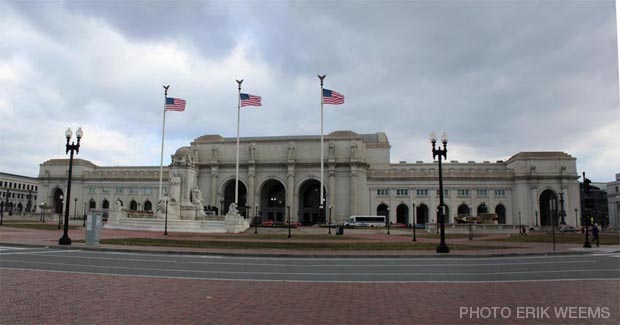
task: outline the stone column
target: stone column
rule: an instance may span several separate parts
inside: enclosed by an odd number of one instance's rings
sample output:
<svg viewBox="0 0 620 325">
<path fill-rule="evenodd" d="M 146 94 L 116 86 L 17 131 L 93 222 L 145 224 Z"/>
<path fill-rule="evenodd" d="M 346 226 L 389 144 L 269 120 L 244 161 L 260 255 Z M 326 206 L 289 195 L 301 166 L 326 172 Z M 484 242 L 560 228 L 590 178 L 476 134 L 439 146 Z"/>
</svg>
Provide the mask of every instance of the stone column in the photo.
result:
<svg viewBox="0 0 620 325">
<path fill-rule="evenodd" d="M 210 200 L 210 206 L 214 206 L 219 208 L 219 203 L 217 200 L 217 193 L 218 173 L 218 166 L 211 166 L 211 179 Z"/>
<path fill-rule="evenodd" d="M 287 195 L 287 200 L 286 205 L 290 205 L 290 209 L 285 209 L 285 221 L 288 220 L 288 214 L 291 213 L 291 221 L 299 221 L 295 218 L 297 209 L 294 205 L 295 190 L 294 187 L 294 173 L 295 167 L 294 162 L 289 161 L 287 175 L 287 187 L 286 191 Z"/>
<path fill-rule="evenodd" d="M 531 208 L 530 217 L 533 222 L 534 225 L 539 226 L 540 226 L 540 219 L 539 221 L 540 213 L 538 204 L 537 191 L 537 187 L 533 186 L 531 188 L 531 202 L 530 206 Z M 538 213 L 535 212 L 538 211 Z"/>
<path fill-rule="evenodd" d="M 248 168 L 248 192 L 247 203 L 250 207 L 250 212 L 253 212 L 253 215 L 249 215 L 247 216 L 249 220 L 253 220 L 251 218 L 257 214 L 257 211 L 255 211 L 255 166 L 251 164 Z"/>
<path fill-rule="evenodd" d="M 329 205 L 333 206 L 332 210 L 332 214 L 335 214 L 336 208 L 336 198 L 335 177 L 335 163 L 330 163 L 328 169 L 329 167 L 328 185 L 329 183 L 329 199 L 327 203 L 328 206 L 326 208 L 326 213 L 329 213 Z M 327 219 L 329 219 L 329 215 L 326 215 Z"/>
<path fill-rule="evenodd" d="M 357 170 L 357 166 L 353 165 L 351 165 L 350 186 L 350 215 L 356 215 L 357 213 L 356 209 L 357 203 Z"/>
</svg>

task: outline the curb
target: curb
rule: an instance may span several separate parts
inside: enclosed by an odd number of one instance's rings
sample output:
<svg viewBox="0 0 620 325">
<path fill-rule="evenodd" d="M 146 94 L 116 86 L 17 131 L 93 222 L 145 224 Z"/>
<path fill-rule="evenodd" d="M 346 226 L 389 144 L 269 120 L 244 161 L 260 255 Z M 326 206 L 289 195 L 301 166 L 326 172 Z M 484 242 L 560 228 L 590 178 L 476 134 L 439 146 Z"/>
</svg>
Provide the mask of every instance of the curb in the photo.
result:
<svg viewBox="0 0 620 325">
<path fill-rule="evenodd" d="M 508 253 L 472 254 L 435 255 L 381 254 L 361 254 L 357 255 L 345 254 L 323 254 L 315 252 L 301 253 L 262 253 L 258 251 L 251 253 L 223 252 L 207 251 L 181 251 L 172 249 L 168 250 L 138 249 L 109 247 L 83 246 L 40 245 L 32 244 L 10 243 L 4 243 L 0 242 L 0 246 L 17 247 L 40 248 L 49 248 L 69 250 L 81 250 L 111 252 L 134 253 L 159 254 L 194 255 L 228 256 L 233 257 L 266 257 L 289 258 L 392 258 L 478 258 L 501 257 L 514 257 L 572 255 L 585 255 L 595 253 L 599 253 L 599 251 L 572 251 L 554 252 Z M 620 250 L 618 250 L 610 253 L 618 253 Z M 149 247 L 147 246 L 138 246 L 141 247 Z"/>
</svg>

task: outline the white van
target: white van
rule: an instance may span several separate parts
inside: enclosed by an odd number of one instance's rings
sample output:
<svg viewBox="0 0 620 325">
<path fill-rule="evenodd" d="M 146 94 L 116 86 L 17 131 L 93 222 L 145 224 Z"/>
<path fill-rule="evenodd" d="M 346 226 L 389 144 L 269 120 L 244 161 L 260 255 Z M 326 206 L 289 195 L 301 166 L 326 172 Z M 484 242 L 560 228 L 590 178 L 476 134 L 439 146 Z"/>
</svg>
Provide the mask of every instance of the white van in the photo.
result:
<svg viewBox="0 0 620 325">
<path fill-rule="evenodd" d="M 356 226 L 377 227 L 381 227 L 386 225 L 386 216 L 351 216 L 348 221 L 343 225 L 348 226 Z"/>
</svg>

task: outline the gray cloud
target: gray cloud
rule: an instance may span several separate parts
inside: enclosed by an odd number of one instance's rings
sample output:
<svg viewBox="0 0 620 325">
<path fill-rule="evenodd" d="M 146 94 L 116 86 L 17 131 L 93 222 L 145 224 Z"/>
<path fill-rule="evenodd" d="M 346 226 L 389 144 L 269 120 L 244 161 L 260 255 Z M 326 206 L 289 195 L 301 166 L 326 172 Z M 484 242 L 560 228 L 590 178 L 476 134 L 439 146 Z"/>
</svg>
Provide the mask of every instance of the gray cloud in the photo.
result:
<svg viewBox="0 0 620 325">
<path fill-rule="evenodd" d="M 392 143 L 392 160 L 429 160 L 427 137 L 430 132 L 446 130 L 451 137 L 452 160 L 499 160 L 523 150 L 564 150 L 577 157 L 579 168 L 588 171 L 601 181 L 609 180 L 620 170 L 619 133 L 613 126 L 619 123 L 617 42 L 613 1 L 522 1 L 518 2 L 496 1 L 392 1 L 384 2 L 332 1 L 310 2 L 131 1 L 129 2 L 13 2 L 0 4 L 9 37 L 0 51 L 0 72 L 18 72 L 21 77 L 0 77 L 0 86 L 5 102 L 0 102 L 0 114 L 42 126 L 38 131 L 47 136 L 58 126 L 79 123 L 95 127 L 97 136 L 113 133 L 112 140 L 135 139 L 144 150 L 122 150 L 113 157 L 105 152 L 114 146 L 85 150 L 103 164 L 157 164 L 161 123 L 162 84 L 172 84 L 171 95 L 188 99 L 188 111 L 168 115 L 166 153 L 207 132 L 234 137 L 236 78 L 245 78 L 244 91 L 261 95 L 265 104 L 261 110 L 243 110 L 241 135 L 317 134 L 319 130 L 317 73 L 327 73 L 326 87 L 344 93 L 348 102 L 343 106 L 326 108 L 325 130 L 350 129 L 360 132 L 386 131 Z M 63 153 L 35 141 L 25 156 L 14 144 L 24 133 L 17 130 L 1 140 L 5 158 L 0 164 L 0 170 L 33 175 L 42 159 Z M 9 130 L 18 129 L 9 122 L 0 122 Z"/>
</svg>

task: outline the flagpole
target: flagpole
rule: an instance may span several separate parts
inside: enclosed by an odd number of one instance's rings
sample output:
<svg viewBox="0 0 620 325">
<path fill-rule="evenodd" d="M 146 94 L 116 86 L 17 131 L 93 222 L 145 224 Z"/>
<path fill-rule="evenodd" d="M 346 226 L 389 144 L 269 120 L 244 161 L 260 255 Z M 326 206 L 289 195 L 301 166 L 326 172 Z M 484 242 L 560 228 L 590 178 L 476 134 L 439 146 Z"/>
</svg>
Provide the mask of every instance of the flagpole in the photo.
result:
<svg viewBox="0 0 620 325">
<path fill-rule="evenodd" d="M 235 189 L 235 205 L 238 206 L 238 194 L 239 172 L 239 140 L 240 118 L 240 103 L 241 85 L 243 81 L 243 79 L 241 80 L 235 80 L 238 84 L 238 108 L 237 129 L 237 138 L 236 159 L 236 168 Z"/>
<path fill-rule="evenodd" d="M 324 156 L 323 143 L 324 143 L 323 126 L 323 82 L 326 75 L 318 75 L 319 80 L 320 78 L 321 90 L 321 128 L 320 159 L 320 204 L 319 209 L 320 207 L 320 213 L 322 214 L 324 207 L 323 179 L 324 169 Z M 322 215 L 319 217 L 323 217 Z"/>
<path fill-rule="evenodd" d="M 165 91 L 164 102 L 163 118 L 162 133 L 161 149 L 160 162 L 160 169 L 159 190 L 159 198 L 158 203 L 161 201 L 162 197 L 162 192 L 163 170 L 163 160 L 164 140 L 165 126 L 166 108 L 165 110 L 166 105 L 166 101 L 168 90 L 170 86 L 168 85 L 163 86 L 163 87 Z"/>
</svg>

